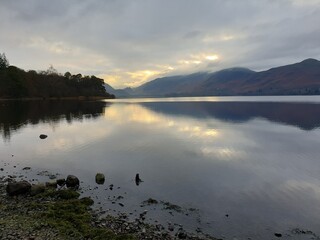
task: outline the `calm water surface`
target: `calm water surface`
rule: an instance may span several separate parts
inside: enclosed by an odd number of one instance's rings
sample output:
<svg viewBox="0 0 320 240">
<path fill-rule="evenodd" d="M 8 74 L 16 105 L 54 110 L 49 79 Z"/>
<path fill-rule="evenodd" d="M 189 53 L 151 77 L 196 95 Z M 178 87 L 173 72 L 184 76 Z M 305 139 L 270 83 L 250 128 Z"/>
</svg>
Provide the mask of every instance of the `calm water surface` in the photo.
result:
<svg viewBox="0 0 320 240">
<path fill-rule="evenodd" d="M 90 195 L 95 199 L 97 208 L 101 208 L 112 214 L 120 212 L 132 213 L 131 218 L 136 217 L 143 210 L 148 209 L 147 220 L 152 223 L 158 221 L 164 224 L 168 222 L 183 224 L 188 230 L 193 231 L 199 226 L 204 232 L 226 239 L 274 239 L 274 232 L 283 233 L 283 239 L 315 239 L 315 235 L 320 235 L 320 97 L 224 97 L 216 98 L 144 99 L 107 101 L 103 102 L 85 101 L 80 102 L 68 101 L 58 101 L 0 102 L 0 163 L 5 169 L 4 174 L 23 174 L 28 179 L 48 180 L 47 176 L 36 176 L 40 170 L 47 170 L 53 173 L 60 173 L 63 178 L 68 174 L 77 175 L 83 182 L 84 195 Z M 141 202 L 149 198 L 170 202 L 182 206 L 183 212 L 162 210 L 161 205 L 140 207 Z M 107 182 L 103 185 L 96 185 L 93 178 L 98 171 L 105 173 Z M 291 232 L 297 228 L 314 233 L 298 235 Z M 138 172 L 143 181 L 138 187 L 133 179 Z M 25 173 L 20 169 L 29 165 L 33 170 Z M 43 132 L 49 136 L 45 141 L 38 138 Z M 110 184 L 114 185 L 113 191 L 108 188 Z M 123 199 L 113 200 L 122 195 Z M 117 204 L 123 202 L 124 208 Z M 189 211 L 190 207 L 197 211 Z"/>
</svg>

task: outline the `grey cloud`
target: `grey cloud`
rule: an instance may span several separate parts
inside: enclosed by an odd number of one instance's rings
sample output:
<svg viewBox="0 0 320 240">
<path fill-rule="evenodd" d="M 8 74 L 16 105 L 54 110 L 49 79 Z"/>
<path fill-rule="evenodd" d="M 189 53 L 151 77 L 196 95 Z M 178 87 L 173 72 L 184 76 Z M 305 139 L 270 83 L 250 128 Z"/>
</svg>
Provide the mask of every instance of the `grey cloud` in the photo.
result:
<svg viewBox="0 0 320 240">
<path fill-rule="evenodd" d="M 158 66 L 171 66 L 175 68 L 171 73 L 190 72 L 194 70 L 216 70 L 223 67 L 242 66 L 253 68 L 257 70 L 279 65 L 309 57 L 320 58 L 320 50 L 318 46 L 320 14 L 319 9 L 320 1 L 315 0 L 305 5 L 303 1 L 295 0 L 246 0 L 242 1 L 232 0 L 201 0 L 197 1 L 189 0 L 162 1 L 124 0 L 53 1 L 43 0 L 14 1 L 0 0 L 0 25 L 1 29 L 0 44 L 13 64 L 18 64 L 22 67 L 31 68 L 39 69 L 47 67 L 48 63 L 61 66 L 61 72 L 69 69 L 62 64 L 75 65 L 73 69 L 83 69 L 83 73 L 88 74 L 98 73 L 104 74 L 116 71 L 162 70 Z M 33 38 L 42 38 L 49 44 L 62 43 L 69 47 L 74 56 L 70 58 L 70 52 L 67 54 L 47 52 L 39 47 L 26 47 L 28 41 Z M 207 63 L 185 67 L 179 65 L 178 60 L 187 60 L 193 54 L 219 54 L 221 58 L 217 63 Z M 95 66 L 87 67 L 86 56 L 81 54 L 90 54 L 92 59 L 96 56 L 106 59 Z M 27 57 L 30 53 L 34 58 L 31 64 Z"/>
</svg>

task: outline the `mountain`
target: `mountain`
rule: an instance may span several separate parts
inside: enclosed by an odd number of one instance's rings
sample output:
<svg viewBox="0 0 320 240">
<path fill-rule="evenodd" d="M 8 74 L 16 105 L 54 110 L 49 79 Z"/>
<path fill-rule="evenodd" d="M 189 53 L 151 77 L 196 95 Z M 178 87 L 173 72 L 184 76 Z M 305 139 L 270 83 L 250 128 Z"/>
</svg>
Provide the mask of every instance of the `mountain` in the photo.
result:
<svg viewBox="0 0 320 240">
<path fill-rule="evenodd" d="M 233 95 L 237 94 L 237 89 L 242 86 L 243 82 L 252 77 L 257 73 L 249 69 L 243 68 L 231 68 L 229 69 L 225 69 L 217 72 L 211 73 L 209 77 L 199 85 L 194 88 L 193 92 L 200 95 Z"/>
<path fill-rule="evenodd" d="M 320 61 L 313 59 L 307 59 L 301 62 L 289 65 L 274 68 L 264 71 L 256 72 L 246 68 L 231 68 L 211 73 L 207 72 L 200 72 L 187 75 L 174 76 L 159 78 L 146 83 L 134 89 L 131 89 L 130 96 L 148 96 L 152 97 L 173 96 L 210 96 L 233 95 L 311 95 L 320 94 Z M 116 92 L 113 93 L 117 96 Z"/>
<path fill-rule="evenodd" d="M 200 84 L 208 78 L 209 74 L 205 72 L 194 73 L 189 75 L 175 76 L 159 78 L 152 81 L 146 83 L 133 90 L 135 95 L 154 96 L 160 96 L 179 95 L 183 95 L 187 93 L 192 89 Z"/>
<path fill-rule="evenodd" d="M 131 88 L 119 89 L 115 89 L 108 84 L 106 83 L 105 82 L 104 87 L 106 91 L 107 92 L 116 96 L 116 97 L 125 98 L 130 97 L 131 95 L 131 90 L 132 92 Z"/>
</svg>

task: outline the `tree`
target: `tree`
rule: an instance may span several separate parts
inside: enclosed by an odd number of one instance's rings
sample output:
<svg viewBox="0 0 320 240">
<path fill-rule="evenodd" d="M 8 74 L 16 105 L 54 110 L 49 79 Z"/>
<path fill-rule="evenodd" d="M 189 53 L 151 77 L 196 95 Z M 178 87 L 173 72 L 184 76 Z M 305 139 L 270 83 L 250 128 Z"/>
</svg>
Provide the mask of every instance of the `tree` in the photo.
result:
<svg viewBox="0 0 320 240">
<path fill-rule="evenodd" d="M 58 72 L 51 64 L 48 69 L 45 71 L 45 75 L 58 75 Z"/>
<path fill-rule="evenodd" d="M 5 69 L 9 67 L 9 63 L 6 57 L 5 53 L 1 53 L 3 54 L 0 53 L 0 71 L 1 70 Z"/>
<path fill-rule="evenodd" d="M 65 78 L 70 79 L 72 75 L 71 74 L 70 72 L 66 72 L 64 75 Z"/>
</svg>

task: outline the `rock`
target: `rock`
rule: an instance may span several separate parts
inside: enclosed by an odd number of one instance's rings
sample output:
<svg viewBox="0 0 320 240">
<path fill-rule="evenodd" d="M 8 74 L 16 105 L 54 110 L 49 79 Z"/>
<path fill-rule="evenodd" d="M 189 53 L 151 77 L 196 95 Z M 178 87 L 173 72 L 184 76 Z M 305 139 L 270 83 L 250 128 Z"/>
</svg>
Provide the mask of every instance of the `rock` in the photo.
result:
<svg viewBox="0 0 320 240">
<path fill-rule="evenodd" d="M 95 179 L 96 183 L 101 185 L 104 184 L 105 180 L 105 177 L 103 173 L 97 173 Z"/>
<path fill-rule="evenodd" d="M 54 180 L 52 179 L 56 179 L 56 175 L 51 175 L 50 174 L 49 179 Z"/>
<path fill-rule="evenodd" d="M 187 239 L 187 235 L 186 232 L 182 231 L 180 231 L 177 233 L 177 237 L 180 239 Z"/>
<path fill-rule="evenodd" d="M 275 236 L 279 238 L 283 236 L 282 235 L 281 233 L 274 233 Z"/>
<path fill-rule="evenodd" d="M 30 195 L 33 196 L 37 195 L 45 191 L 46 186 L 43 184 L 36 184 L 38 185 L 33 185 L 31 186 Z"/>
<path fill-rule="evenodd" d="M 4 169 L 2 168 L 0 168 L 0 171 L 4 171 Z"/>
<path fill-rule="evenodd" d="M 48 136 L 44 134 L 42 134 L 38 137 L 41 139 L 46 139 Z"/>
<path fill-rule="evenodd" d="M 21 170 L 31 170 L 31 167 L 25 167 Z"/>
<path fill-rule="evenodd" d="M 57 188 L 57 181 L 49 181 L 51 182 L 46 182 L 45 186 L 46 184 L 46 187 L 51 188 Z"/>
<path fill-rule="evenodd" d="M 27 193 L 29 192 L 31 188 L 31 184 L 29 182 L 25 181 L 21 181 L 19 182 L 9 182 L 6 188 L 6 193 L 7 191 L 8 195 L 13 196 Z"/>
<path fill-rule="evenodd" d="M 66 180 L 64 178 L 62 179 L 57 179 L 57 184 L 60 186 L 64 186 L 66 184 Z"/>
<path fill-rule="evenodd" d="M 146 200 L 142 202 L 142 203 L 147 205 L 158 204 L 158 201 L 155 199 L 150 198 Z"/>
<path fill-rule="evenodd" d="M 80 184 L 80 182 L 78 178 L 76 176 L 72 175 L 68 175 L 66 181 L 66 185 L 69 189 L 70 187 L 73 188 L 78 188 Z"/>
<path fill-rule="evenodd" d="M 138 172 L 135 177 L 135 182 L 137 186 L 143 181 L 141 180 Z"/>
</svg>

